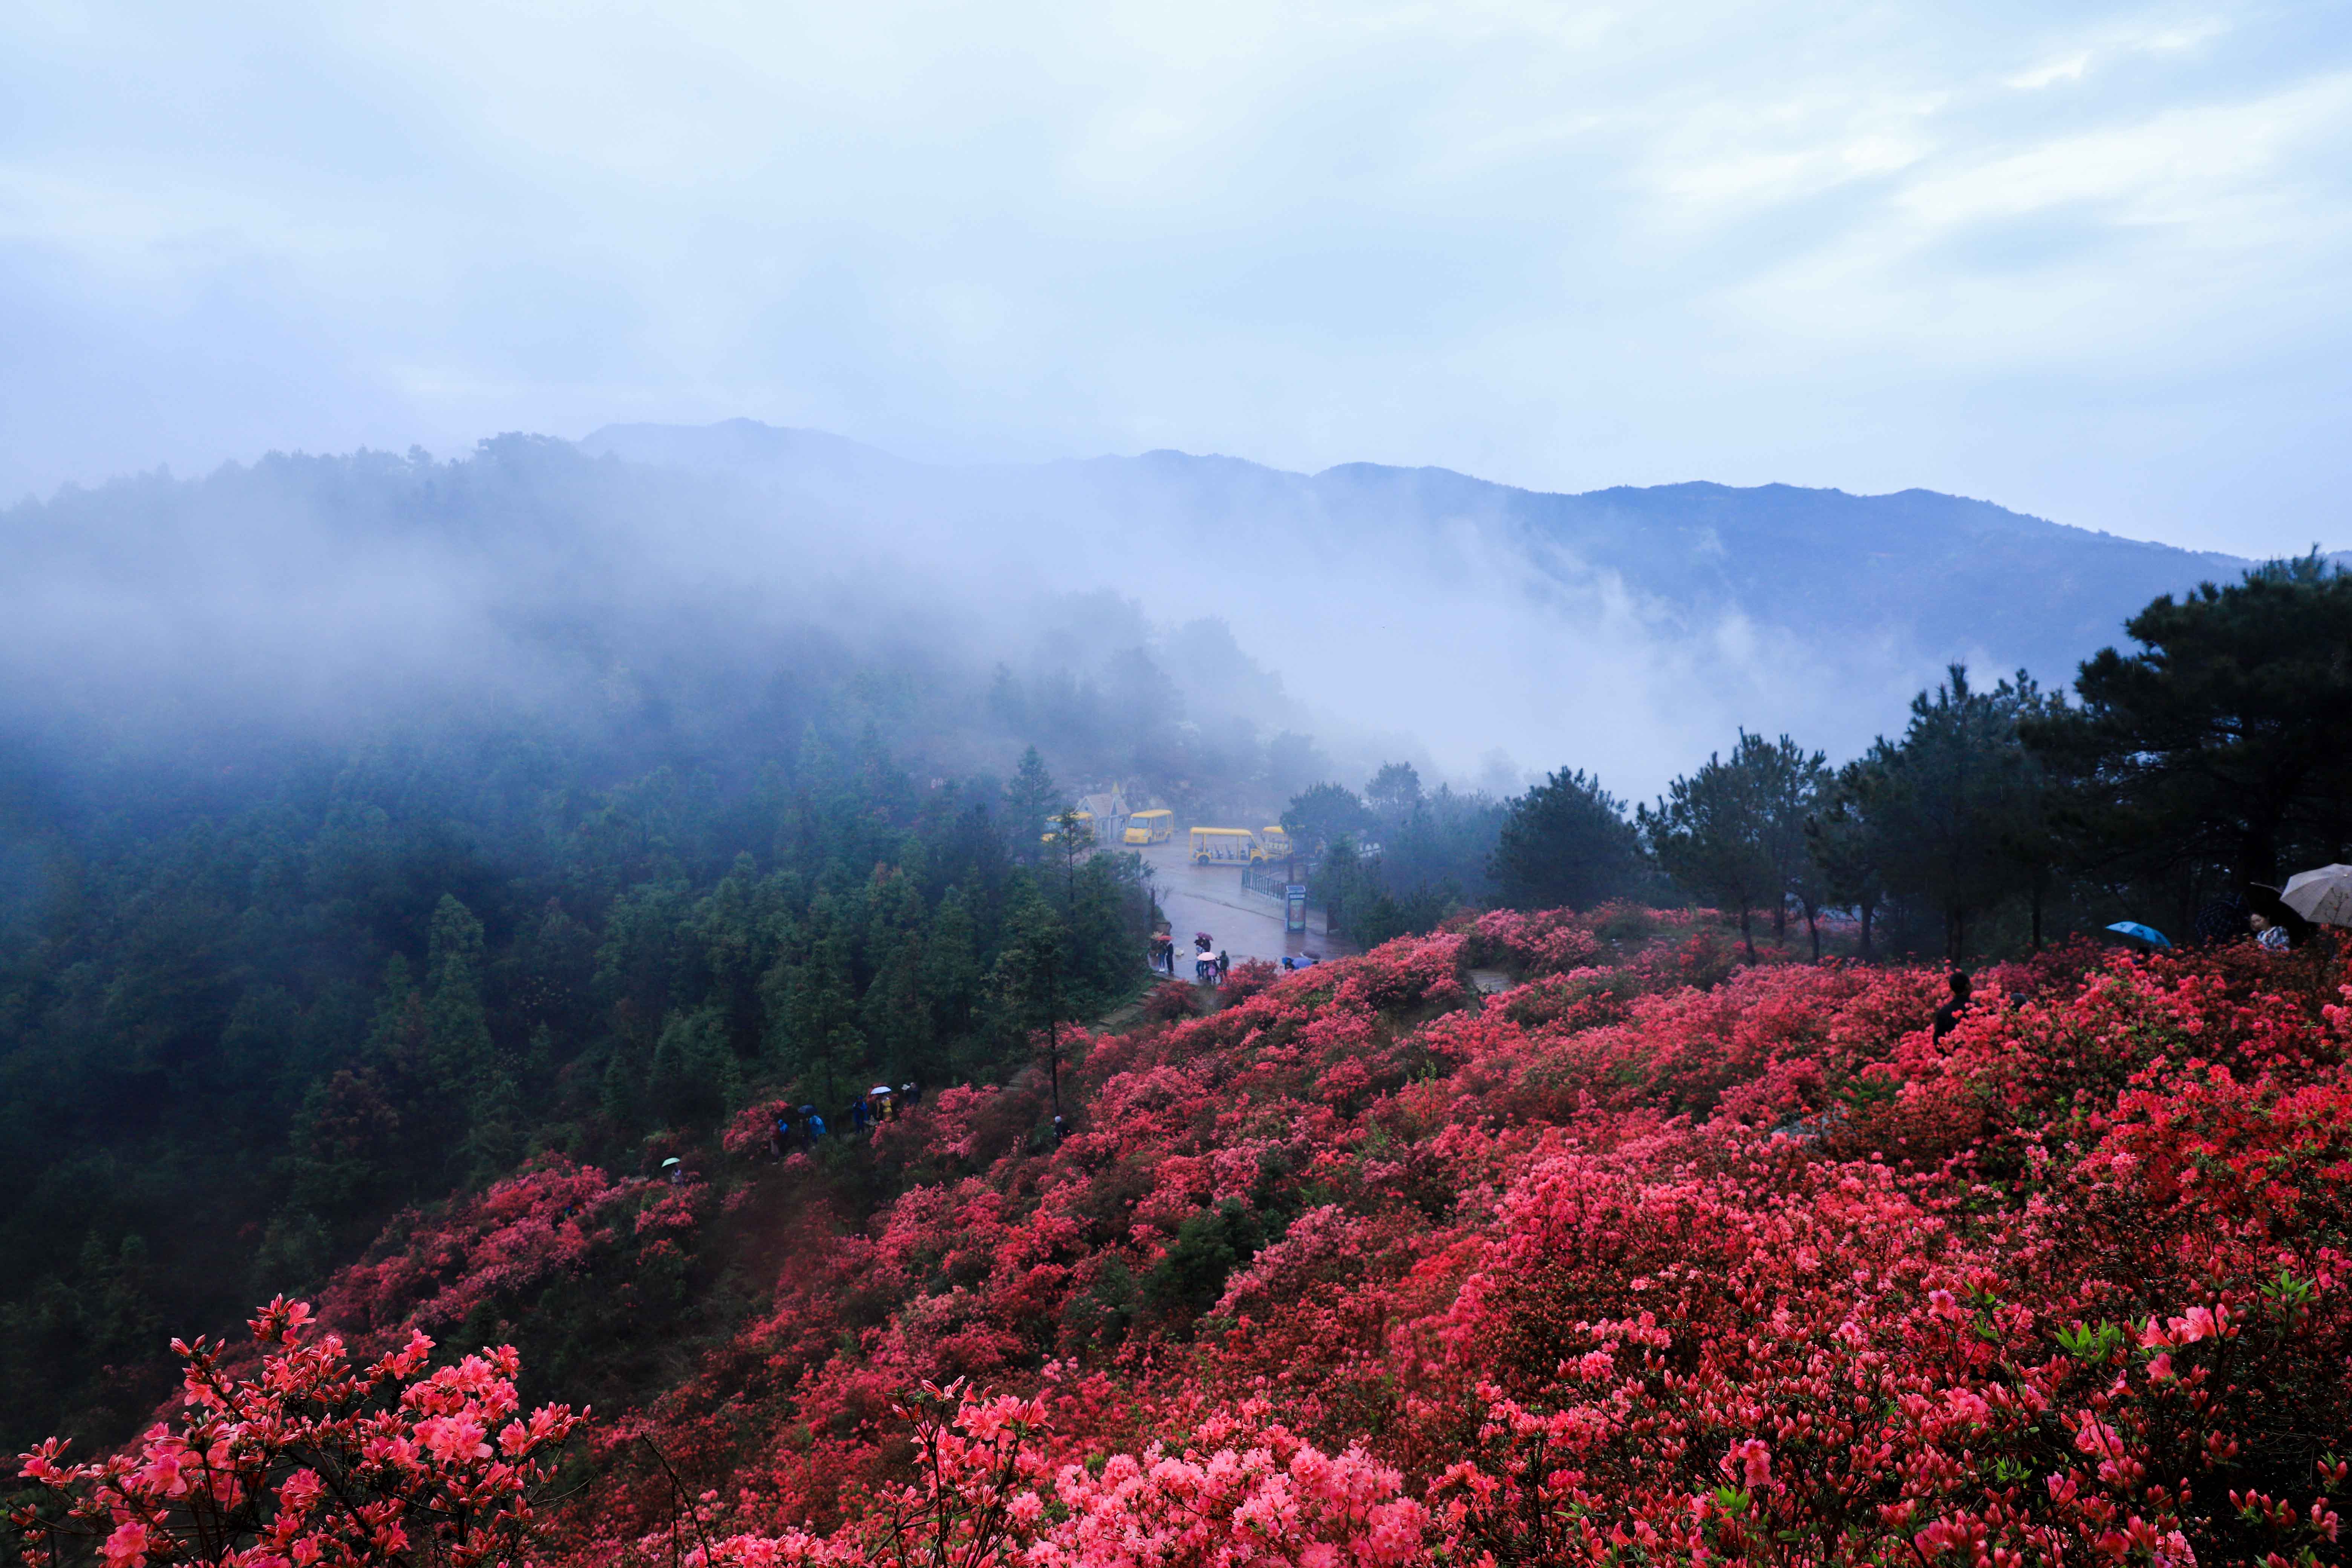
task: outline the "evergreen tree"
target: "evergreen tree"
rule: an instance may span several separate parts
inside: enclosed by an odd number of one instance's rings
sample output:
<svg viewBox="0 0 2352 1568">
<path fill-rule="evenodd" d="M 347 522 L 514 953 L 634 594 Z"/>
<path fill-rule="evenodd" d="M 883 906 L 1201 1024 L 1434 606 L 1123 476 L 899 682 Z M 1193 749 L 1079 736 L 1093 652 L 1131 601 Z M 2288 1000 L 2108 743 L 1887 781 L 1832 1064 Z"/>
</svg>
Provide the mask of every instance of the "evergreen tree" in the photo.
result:
<svg viewBox="0 0 2352 1568">
<path fill-rule="evenodd" d="M 1853 909 L 1859 922 L 1858 956 L 1867 963 L 1874 955 L 1874 923 L 1885 892 L 1878 864 L 1879 836 L 1866 811 L 1876 781 L 1868 775 L 1874 763 L 1864 757 L 1844 764 L 1821 796 L 1817 812 L 1806 823 L 1807 840 L 1813 868 L 1806 882 L 1822 906 Z"/>
<path fill-rule="evenodd" d="M 1362 801 L 1351 791 L 1338 784 L 1321 783 L 1294 795 L 1281 816 L 1281 824 L 1296 843 L 1311 855 L 1333 847 L 1342 838 L 1360 836 L 1372 826 L 1372 817 Z"/>
<path fill-rule="evenodd" d="M 760 977 L 772 959 L 772 943 L 768 915 L 774 889 L 762 886 L 750 855 L 739 855 L 730 871 L 698 906 L 694 917 L 695 935 L 708 976 L 709 1002 L 719 1008 L 730 1046 L 739 1058 L 749 1059 L 760 1054 L 763 1020 L 759 986 Z"/>
<path fill-rule="evenodd" d="M 1036 1044 L 1047 1066 L 1055 1115 L 1060 1115 L 1059 1085 L 1064 1022 L 1076 1016 L 1072 1009 L 1070 932 L 1067 925 L 1033 885 L 1024 879 L 1016 888 L 1005 919 L 1005 939 L 996 963 L 994 975 L 996 999 L 1009 1033 L 1024 1040 L 1043 1035 Z"/>
<path fill-rule="evenodd" d="M 829 1100 L 850 1079 L 864 1076 L 867 1045 L 856 1024 L 859 992 L 855 983 L 853 933 L 834 895 L 826 893 L 813 900 L 806 918 L 796 925 L 784 944 L 784 952 L 763 983 L 772 1006 L 772 1050 L 786 1073 L 809 1078 Z"/>
<path fill-rule="evenodd" d="M 727 1039 L 724 1018 L 716 1007 L 705 1007 L 667 1019 L 652 1052 L 645 1089 L 654 1114 L 660 1124 L 681 1127 L 707 1126 L 719 1121 L 740 1100 L 740 1075 L 737 1058 Z"/>
<path fill-rule="evenodd" d="M 941 898 L 933 915 L 929 938 L 922 952 L 919 984 L 940 1033 L 950 1038 L 967 1039 L 976 1029 L 983 980 L 970 901 L 960 888 L 950 887 Z"/>
<path fill-rule="evenodd" d="M 1501 901 L 1522 910 L 1558 907 L 1587 908 L 1634 890 L 1643 870 L 1639 831 L 1625 818 L 1623 803 L 1602 789 L 1596 778 L 1562 768 L 1512 803 L 1491 859 L 1491 874 Z"/>
<path fill-rule="evenodd" d="M 1785 738 L 1777 745 L 1743 731 L 1729 762 L 1715 754 L 1696 773 L 1674 780 L 1655 808 L 1640 807 L 1636 820 L 1647 844 L 1669 876 L 1688 891 L 1737 916 L 1746 952 L 1754 958 L 1752 911 L 1762 901 L 1780 908 L 1789 885 L 1776 848 L 1793 746 Z"/>
<path fill-rule="evenodd" d="M 879 1066 L 894 1083 L 932 1061 L 935 1037 L 931 1000 L 923 987 L 929 917 L 914 875 L 903 870 L 892 875 L 875 899 L 871 927 L 865 945 L 875 973 L 858 1010 L 861 1034 L 877 1054 Z"/>
<path fill-rule="evenodd" d="M 1014 775 L 1005 789 L 1005 815 L 1016 858 L 1033 864 L 1038 858 L 1046 822 L 1061 803 L 1060 792 L 1034 744 L 1025 749 Z"/>
<path fill-rule="evenodd" d="M 1423 791 L 1417 771 L 1410 763 L 1391 763 L 1384 764 L 1365 787 L 1364 801 L 1386 826 L 1393 826 L 1405 821 L 1423 800 Z"/>
<path fill-rule="evenodd" d="M 2288 851 L 2305 862 L 2335 858 L 2344 850 L 2352 782 L 2352 577 L 2314 554 L 2269 563 L 2226 587 L 2207 584 L 2179 600 L 2162 595 L 2125 624 L 2138 650 L 2104 649 L 2082 666 L 2074 685 L 2080 707 L 2038 710 L 2022 725 L 2027 744 L 2069 787 L 2064 814 L 2082 862 L 2105 873 L 2160 871 L 2202 865 L 2226 868 L 2231 882 L 2275 884 Z"/>
<path fill-rule="evenodd" d="M 1964 667 L 1955 665 L 1937 690 L 1915 697 L 1910 722 L 1900 743 L 1879 741 L 1853 777 L 1863 819 L 1869 824 L 1874 842 L 1871 858 L 1891 893 L 1935 911 L 1943 921 L 1947 959 L 1957 963 L 1966 955 L 1971 922 L 2030 884 L 2029 847 L 2043 786 L 2039 769 L 2020 741 L 2020 722 L 2044 711 L 2044 699 L 2024 672 L 1986 691 L 1970 687 Z"/>
<path fill-rule="evenodd" d="M 1816 962 L 1819 958 L 1817 889 L 1811 879 L 1812 866 L 1805 828 L 1830 781 L 1823 752 L 1806 753 L 1784 733 L 1775 743 L 1743 735 L 1742 761 L 1752 772 L 1764 815 L 1764 845 L 1778 887 L 1772 901 L 1775 940 L 1785 942 L 1787 909 L 1792 899 L 1804 910 Z"/>
</svg>

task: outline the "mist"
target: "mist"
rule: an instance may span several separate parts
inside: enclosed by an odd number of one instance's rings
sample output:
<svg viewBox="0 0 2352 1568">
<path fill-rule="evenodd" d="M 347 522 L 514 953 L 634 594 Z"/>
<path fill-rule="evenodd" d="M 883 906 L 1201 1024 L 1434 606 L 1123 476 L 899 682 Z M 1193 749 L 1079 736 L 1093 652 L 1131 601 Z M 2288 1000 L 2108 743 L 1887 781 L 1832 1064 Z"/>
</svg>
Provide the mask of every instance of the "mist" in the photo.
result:
<svg viewBox="0 0 2352 1568">
<path fill-rule="evenodd" d="M 832 744 L 875 743 L 941 775 L 1003 775 L 1033 742 L 1078 786 L 1134 776 L 1147 763 L 1219 808 L 1270 807 L 1339 766 L 1321 746 L 1336 743 L 1359 774 L 1411 742 L 1304 734 L 1316 718 L 1210 614 L 1155 622 L 1138 601 L 1076 571 L 1041 570 L 1069 536 L 1054 526 L 994 532 L 918 506 L 879 515 L 809 494 L 783 500 L 758 482 L 593 456 L 559 440 L 513 436 L 447 463 L 421 453 L 273 458 L 188 481 L 157 473 L 22 504 L 0 515 L 0 719 L 22 762 L 63 775 L 124 763 L 214 785 L 290 754 L 328 755 L 386 740 L 429 747 L 505 731 L 600 756 L 605 783 L 653 765 L 697 766 L 724 793 L 815 733 Z"/>
<path fill-rule="evenodd" d="M 861 541 L 921 572 L 949 564 L 973 597 L 999 600 L 1030 584 L 1128 597 L 1163 627 L 1213 615 L 1281 681 L 1295 708 L 1247 713 L 1267 726 L 1314 728 L 1352 765 L 1410 755 L 1451 781 L 1496 792 L 1563 765 L 1594 770 L 1634 794 L 1652 793 L 1746 726 L 1849 755 L 1901 721 L 1910 698 L 1955 662 L 2005 673 L 2024 666 L 2059 686 L 2150 596 L 2239 570 L 2242 562 L 2069 529 L 1962 498 L 1692 486 L 1549 497 L 1446 472 L 1351 465 L 1311 476 L 1173 452 L 1033 465 L 934 466 L 907 461 L 825 435 L 733 421 L 708 427 L 613 426 L 588 437 L 583 449 L 746 483 L 785 518 L 807 510 L 854 521 Z M 1237 694 L 1194 682 L 1195 706 L 1232 705 Z"/>
<path fill-rule="evenodd" d="M 927 466 L 829 436 L 734 422 L 709 427 L 612 426 L 580 443 L 514 435 L 447 462 L 424 453 L 274 458 L 184 480 L 160 472 L 21 504 L 0 515 L 0 569 L 9 585 L 0 649 L 10 727 L 68 751 L 237 763 L 240 745 L 348 745 L 379 734 L 530 726 L 641 763 L 677 756 L 742 769 L 811 723 L 876 736 L 945 773 L 1001 773 L 1033 742 L 1076 782 L 1134 779 L 1200 790 L 1202 809 L 1266 811 L 1324 778 L 1357 786 L 1384 761 L 1412 761 L 1429 779 L 1505 797 L 1554 767 L 1592 770 L 1622 795 L 1646 796 L 1748 727 L 1846 755 L 1899 722 L 1908 698 L 1954 660 L 2060 682 L 2153 590 L 2181 587 L 2233 563 L 2074 531 L 1953 498 L 1693 488 L 1574 498 L 1534 496 L 1441 472 L 1350 468 L 1311 477 L 1178 453 L 1037 465 Z"/>
</svg>

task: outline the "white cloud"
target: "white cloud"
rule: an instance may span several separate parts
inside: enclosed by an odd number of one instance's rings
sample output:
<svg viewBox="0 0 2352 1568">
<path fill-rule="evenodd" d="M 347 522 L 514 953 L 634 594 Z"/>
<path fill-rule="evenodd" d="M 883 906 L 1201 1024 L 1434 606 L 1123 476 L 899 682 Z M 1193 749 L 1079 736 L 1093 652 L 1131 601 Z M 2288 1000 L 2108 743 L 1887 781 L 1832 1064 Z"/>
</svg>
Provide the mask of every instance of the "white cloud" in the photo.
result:
<svg viewBox="0 0 2352 1568">
<path fill-rule="evenodd" d="M 1929 6 L 1522 4 L 955 5 L 926 0 L 837 6 L 453 0 L 340 9 L 249 0 L 188 13 L 100 4 L 12 7 L 0 23 L 0 283 L 21 318 L 0 399 L 0 491 L 299 444 L 456 445 L 493 428 L 583 429 L 608 418 L 754 414 L 938 453 L 1039 456 L 1158 442 L 1311 468 L 1352 458 L 1443 462 L 1548 488 L 1700 477 L 1958 489 L 2114 530 L 2263 550 L 2342 531 L 2326 505 L 2352 479 L 2341 441 L 2281 457 L 2269 438 L 2328 396 L 2352 324 L 2330 279 L 2352 264 L 2352 22 L 2317 3 L 2213 15 L 2147 3 L 2011 13 Z M 2184 446 L 2180 411 L 2203 406 L 2221 437 Z M 230 395 L 227 384 L 299 386 L 300 396 Z M 191 374 L 232 358 L 239 377 Z"/>
<path fill-rule="evenodd" d="M 2006 85 L 2023 90 L 2034 90 L 2062 82 L 2079 82 L 2091 63 L 2092 56 L 2088 50 L 2081 50 L 2037 66 L 2006 79 Z"/>
</svg>

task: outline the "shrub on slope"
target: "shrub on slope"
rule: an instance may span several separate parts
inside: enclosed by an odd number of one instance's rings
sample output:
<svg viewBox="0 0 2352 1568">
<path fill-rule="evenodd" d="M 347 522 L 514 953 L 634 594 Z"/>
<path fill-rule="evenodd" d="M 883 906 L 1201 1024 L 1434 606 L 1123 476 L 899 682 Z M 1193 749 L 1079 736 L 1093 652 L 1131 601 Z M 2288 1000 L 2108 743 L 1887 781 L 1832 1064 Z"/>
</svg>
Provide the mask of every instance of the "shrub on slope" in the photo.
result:
<svg viewBox="0 0 2352 1568">
<path fill-rule="evenodd" d="M 1045 1563 L 1750 1560 L 1759 1562 L 2334 1562 L 2351 1410 L 2352 999 L 2340 951 L 2125 958 L 2078 952 L 1987 977 L 1983 1003 L 1939 1043 L 1927 1027 L 1942 986 L 1935 972 L 1785 965 L 1728 972 L 1709 928 L 1671 926 L 1612 949 L 1603 915 L 1494 917 L 1284 978 L 1214 1015 L 1084 1041 L 1064 1089 L 1079 1109 L 1066 1142 L 1035 1137 L 1043 1102 L 1026 1088 L 945 1093 L 850 1157 L 795 1158 L 737 1188 L 700 1244 L 790 1227 L 772 1297 L 683 1381 L 602 1428 L 599 1484 L 564 1514 L 558 1555 L 579 1563 L 666 1556 L 690 1515 L 692 1552 L 731 1562 L 911 1560 L 940 1543 Z M 1471 963 L 1510 970 L 1518 984 L 1486 997 L 1464 983 Z M 868 1214 L 856 1196 L 887 1169 L 907 1185 Z M 913 1390 L 961 1378 L 960 1396 L 910 1405 Z"/>
</svg>

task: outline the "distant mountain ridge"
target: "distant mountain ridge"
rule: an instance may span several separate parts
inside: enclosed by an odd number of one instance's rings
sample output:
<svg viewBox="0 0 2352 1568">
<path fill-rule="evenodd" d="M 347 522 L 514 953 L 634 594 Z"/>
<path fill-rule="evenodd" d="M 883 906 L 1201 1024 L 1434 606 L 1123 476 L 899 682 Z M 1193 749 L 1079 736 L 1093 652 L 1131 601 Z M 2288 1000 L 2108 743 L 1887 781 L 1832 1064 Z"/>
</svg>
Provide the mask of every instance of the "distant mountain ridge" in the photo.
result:
<svg viewBox="0 0 2352 1568">
<path fill-rule="evenodd" d="M 1568 493 L 1533 491 L 1439 468 L 1349 463 L 1307 476 L 1230 458 L 1165 451 L 1033 465 L 952 468 L 913 462 L 836 436 L 735 420 L 710 426 L 608 426 L 579 443 L 592 454 L 751 477 L 795 489 L 828 492 L 836 504 L 891 506 L 911 492 L 940 492 L 976 517 L 1050 513 L 1145 544 L 1139 532 L 1322 550 L 1370 545 L 1467 523 L 1486 542 L 1518 550 L 1551 585 L 1621 584 L 1654 622 L 1696 637 L 1736 626 L 1822 647 L 1835 664 L 1854 658 L 1924 670 L 1963 660 L 1990 674 L 2026 667 L 2049 684 L 2064 684 L 2083 657 L 2122 639 L 2122 620 L 2156 596 L 2239 575 L 2250 561 L 2075 528 L 1979 500 L 1916 489 L 1875 497 L 1777 484 L 1743 488 L 1702 481 Z"/>
</svg>

